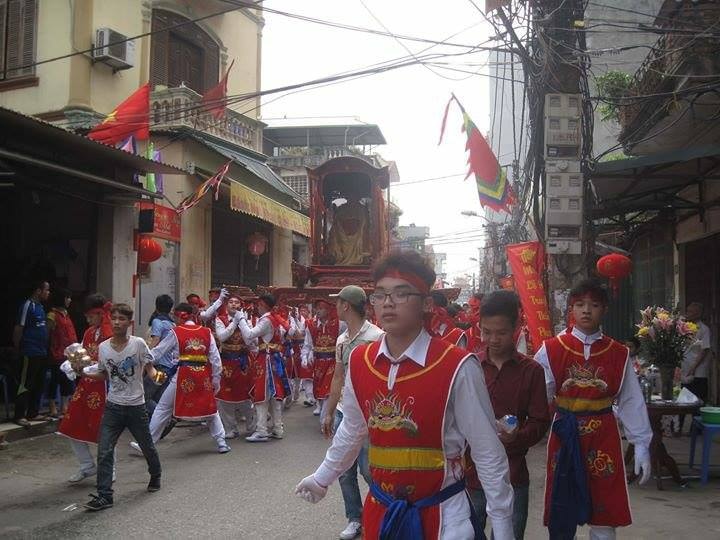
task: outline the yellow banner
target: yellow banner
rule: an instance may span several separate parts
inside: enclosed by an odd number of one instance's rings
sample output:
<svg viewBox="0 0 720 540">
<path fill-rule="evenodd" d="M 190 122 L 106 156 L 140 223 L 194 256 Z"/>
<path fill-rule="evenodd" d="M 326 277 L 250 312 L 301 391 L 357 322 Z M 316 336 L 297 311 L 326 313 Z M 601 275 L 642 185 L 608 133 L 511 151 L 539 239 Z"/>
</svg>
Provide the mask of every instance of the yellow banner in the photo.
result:
<svg viewBox="0 0 720 540">
<path fill-rule="evenodd" d="M 231 200 L 230 205 L 233 210 L 245 213 L 261 219 L 279 227 L 289 229 L 307 237 L 310 237 L 310 220 L 307 216 L 288 208 L 277 202 L 237 182 L 231 181 Z"/>
</svg>

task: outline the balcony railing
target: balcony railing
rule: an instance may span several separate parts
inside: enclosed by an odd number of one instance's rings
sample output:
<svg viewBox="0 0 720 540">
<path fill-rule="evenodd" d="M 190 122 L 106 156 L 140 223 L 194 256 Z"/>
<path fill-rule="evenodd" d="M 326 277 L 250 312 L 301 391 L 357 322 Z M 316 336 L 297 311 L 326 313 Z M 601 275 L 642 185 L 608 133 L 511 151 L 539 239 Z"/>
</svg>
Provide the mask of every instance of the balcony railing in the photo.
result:
<svg viewBox="0 0 720 540">
<path fill-rule="evenodd" d="M 680 90 L 683 86 L 696 86 L 708 81 L 704 78 L 713 79 L 720 69 L 720 60 L 717 53 L 720 48 L 720 41 L 713 30 L 720 15 L 720 4 L 710 3 L 687 8 L 682 7 L 671 20 L 665 16 L 664 32 L 633 76 L 628 95 L 628 102 L 620 107 L 619 118 L 622 129 L 621 140 L 626 136 L 631 136 L 642 122 L 662 109 L 656 99 L 644 99 L 643 96 L 661 95 Z"/>
<path fill-rule="evenodd" d="M 270 157 L 269 162 L 271 165 L 287 169 L 305 167 L 315 168 L 319 166 L 327 160 L 343 156 L 353 156 L 362 159 L 366 161 L 374 166 L 378 166 L 375 156 L 363 154 L 348 147 L 323 147 L 320 152 L 305 155 L 285 154 Z"/>
<path fill-rule="evenodd" d="M 158 86 L 151 94 L 150 104 L 151 108 L 151 125 L 153 129 L 174 129 L 182 127 L 196 130 L 213 135 L 224 140 L 257 152 L 261 151 L 260 143 L 262 134 L 262 123 L 239 113 L 228 108 L 223 118 L 217 119 L 208 111 L 200 108 L 201 95 L 186 87 L 166 88 Z"/>
</svg>

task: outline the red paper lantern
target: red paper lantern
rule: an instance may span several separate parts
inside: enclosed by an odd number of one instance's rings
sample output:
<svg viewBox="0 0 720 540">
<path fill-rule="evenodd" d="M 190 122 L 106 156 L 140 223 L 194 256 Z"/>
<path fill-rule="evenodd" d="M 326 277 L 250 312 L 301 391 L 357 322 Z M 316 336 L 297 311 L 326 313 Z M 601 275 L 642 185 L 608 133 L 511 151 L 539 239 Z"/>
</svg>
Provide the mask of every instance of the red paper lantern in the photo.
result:
<svg viewBox="0 0 720 540">
<path fill-rule="evenodd" d="M 259 232 L 255 232 L 247 238 L 247 244 L 249 252 L 256 258 L 256 270 L 259 265 L 259 257 L 266 251 L 268 240 L 266 236 Z"/>
<path fill-rule="evenodd" d="M 158 260 L 162 256 L 163 250 L 161 245 L 154 239 L 148 236 L 143 236 L 139 242 L 138 250 L 139 258 L 141 263 L 150 263 Z"/>
<path fill-rule="evenodd" d="M 602 257 L 597 261 L 597 270 L 600 275 L 609 279 L 612 290 L 616 295 L 618 290 L 620 281 L 630 275 L 632 268 L 632 263 L 629 257 L 617 253 L 613 253 Z"/>
</svg>

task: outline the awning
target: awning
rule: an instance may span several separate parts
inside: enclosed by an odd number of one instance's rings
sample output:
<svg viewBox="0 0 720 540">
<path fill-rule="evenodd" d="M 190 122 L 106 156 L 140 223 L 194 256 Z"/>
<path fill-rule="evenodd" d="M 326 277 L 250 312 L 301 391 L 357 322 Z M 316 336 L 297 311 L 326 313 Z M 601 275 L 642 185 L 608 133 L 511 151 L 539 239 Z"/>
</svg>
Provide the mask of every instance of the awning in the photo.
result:
<svg viewBox="0 0 720 540">
<path fill-rule="evenodd" d="M 590 213 L 592 218 L 610 217 L 640 211 L 657 211 L 665 209 L 700 211 L 704 206 L 701 187 L 705 180 L 720 180 L 720 146 L 708 145 L 634 158 L 597 163 L 591 175 L 591 182 L 595 192 L 597 203 Z M 682 196 L 681 192 L 694 185 L 698 187 L 697 197 Z"/>
<path fill-rule="evenodd" d="M 291 126 L 273 125 L 264 128 L 263 135 L 266 142 L 272 147 L 315 147 L 378 145 L 386 144 L 386 141 L 378 125 L 361 123 L 349 124 L 345 123 L 337 125 L 323 125 Z"/>
<path fill-rule="evenodd" d="M 231 192 L 230 205 L 233 210 L 252 215 L 279 227 L 289 229 L 306 237 L 310 237 L 310 221 L 309 217 L 293 210 L 235 181 L 230 181 Z"/>
<path fill-rule="evenodd" d="M 275 189 L 289 196 L 298 201 L 302 201 L 302 197 L 281 180 L 269 167 L 266 163 L 248 156 L 241 152 L 216 143 L 201 136 L 196 136 L 194 138 L 211 149 L 232 160 L 237 164 L 244 167 L 253 174 L 266 182 Z"/>
</svg>

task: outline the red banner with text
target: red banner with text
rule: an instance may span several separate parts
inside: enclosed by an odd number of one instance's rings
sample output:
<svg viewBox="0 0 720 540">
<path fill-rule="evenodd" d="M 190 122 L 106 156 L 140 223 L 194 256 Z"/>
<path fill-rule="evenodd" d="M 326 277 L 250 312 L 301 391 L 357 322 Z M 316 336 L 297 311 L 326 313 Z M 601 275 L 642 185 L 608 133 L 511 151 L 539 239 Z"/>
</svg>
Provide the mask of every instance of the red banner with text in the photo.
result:
<svg viewBox="0 0 720 540">
<path fill-rule="evenodd" d="M 543 263 L 540 259 L 544 252 L 539 242 L 527 242 L 519 244 L 508 245 L 506 249 L 507 257 L 513 274 L 515 289 L 519 296 L 526 319 L 531 341 L 528 351 L 537 351 L 545 339 L 552 337 L 552 331 L 549 310 L 544 287 L 541 276 L 538 270 L 543 267 Z"/>
</svg>

